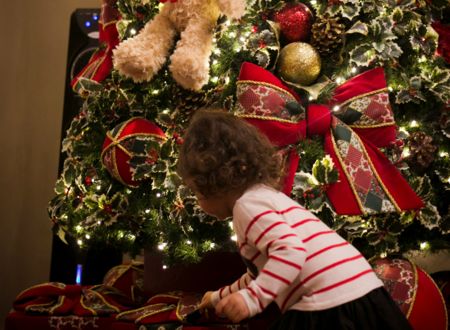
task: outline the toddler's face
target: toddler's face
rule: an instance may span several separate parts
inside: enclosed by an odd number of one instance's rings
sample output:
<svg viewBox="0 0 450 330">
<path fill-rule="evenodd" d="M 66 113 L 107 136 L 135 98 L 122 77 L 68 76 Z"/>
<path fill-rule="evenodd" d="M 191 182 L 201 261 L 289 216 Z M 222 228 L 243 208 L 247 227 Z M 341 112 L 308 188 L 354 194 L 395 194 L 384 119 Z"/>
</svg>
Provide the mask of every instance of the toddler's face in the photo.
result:
<svg viewBox="0 0 450 330">
<path fill-rule="evenodd" d="M 219 219 L 220 220 L 224 220 L 232 216 L 232 213 L 222 197 L 205 197 L 198 193 L 196 193 L 197 200 L 199 205 L 205 213 L 206 213 Z"/>
<path fill-rule="evenodd" d="M 202 210 L 206 213 L 219 219 L 220 220 L 224 220 L 232 216 L 232 209 L 227 202 L 227 198 L 224 196 L 205 196 L 198 192 L 193 184 L 187 180 L 186 184 L 194 193 L 198 200 L 198 204 Z"/>
</svg>

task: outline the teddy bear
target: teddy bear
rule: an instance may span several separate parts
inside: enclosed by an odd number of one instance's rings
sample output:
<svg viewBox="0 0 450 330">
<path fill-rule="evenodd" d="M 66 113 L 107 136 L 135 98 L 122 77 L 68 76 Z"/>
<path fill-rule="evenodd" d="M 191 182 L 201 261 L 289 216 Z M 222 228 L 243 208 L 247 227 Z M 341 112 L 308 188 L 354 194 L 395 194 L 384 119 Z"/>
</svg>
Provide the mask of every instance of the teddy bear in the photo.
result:
<svg viewBox="0 0 450 330">
<path fill-rule="evenodd" d="M 169 55 L 170 59 L 169 69 L 175 81 L 184 88 L 190 90 L 200 90 L 209 80 L 209 58 L 212 52 L 213 34 L 219 17 L 222 13 L 231 19 L 240 19 L 245 13 L 245 0 L 159 0 L 165 3 L 159 13 L 154 16 L 137 35 L 120 43 L 113 52 L 113 59 L 114 67 L 123 75 L 132 79 L 136 82 L 150 81 L 166 62 Z M 176 37 L 179 33 L 180 37 L 172 54 L 168 53 L 172 50 Z"/>
</svg>

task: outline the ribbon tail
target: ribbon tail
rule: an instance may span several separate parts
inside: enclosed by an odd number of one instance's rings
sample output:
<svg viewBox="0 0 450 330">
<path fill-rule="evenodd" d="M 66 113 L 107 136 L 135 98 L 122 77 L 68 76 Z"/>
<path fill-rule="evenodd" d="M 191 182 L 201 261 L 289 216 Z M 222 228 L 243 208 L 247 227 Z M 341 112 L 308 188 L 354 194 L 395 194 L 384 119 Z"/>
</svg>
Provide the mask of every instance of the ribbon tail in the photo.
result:
<svg viewBox="0 0 450 330">
<path fill-rule="evenodd" d="M 334 209 L 337 214 L 346 215 L 360 215 L 363 213 L 345 171 L 341 165 L 340 159 L 334 147 L 334 142 L 331 133 L 327 133 L 324 137 L 324 150 L 332 159 L 338 172 L 339 180 L 328 187 L 326 191 L 327 196 Z"/>
<path fill-rule="evenodd" d="M 362 139 L 346 125 L 338 120 L 331 130 L 325 137 L 325 150 L 332 158 L 339 172 L 339 181 L 331 185 L 327 192 L 330 201 L 338 214 L 358 215 L 395 212 L 423 208 L 423 203 L 397 169 L 376 147 L 369 142 Z"/>
<path fill-rule="evenodd" d="M 424 207 L 424 203 L 417 195 L 395 166 L 376 148 L 367 143 L 366 146 L 366 150 L 373 165 L 389 195 L 394 200 L 401 211 L 410 210 L 417 210 Z"/>
<path fill-rule="evenodd" d="M 100 37 L 99 36 L 100 45 L 93 55 L 91 57 L 86 65 L 72 80 L 70 84 L 74 91 L 81 94 L 83 90 L 82 84 L 80 84 L 81 78 L 92 80 L 96 82 L 101 82 L 109 75 L 113 67 L 112 58 L 112 50 L 116 47 L 119 42 L 118 32 L 114 21 L 106 23 L 99 23 L 99 27 Z"/>
<path fill-rule="evenodd" d="M 288 196 L 291 194 L 294 182 L 295 176 L 299 162 L 299 156 L 295 149 L 296 148 L 292 148 L 289 153 L 287 158 L 285 175 L 284 180 L 282 191 Z"/>
</svg>

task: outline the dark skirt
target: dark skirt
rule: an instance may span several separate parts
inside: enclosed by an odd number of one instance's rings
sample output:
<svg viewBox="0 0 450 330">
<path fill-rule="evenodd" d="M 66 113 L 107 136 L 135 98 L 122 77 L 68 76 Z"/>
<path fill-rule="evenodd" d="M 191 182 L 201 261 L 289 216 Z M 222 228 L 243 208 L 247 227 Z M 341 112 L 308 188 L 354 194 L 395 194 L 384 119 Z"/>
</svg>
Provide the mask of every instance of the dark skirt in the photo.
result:
<svg viewBox="0 0 450 330">
<path fill-rule="evenodd" d="M 353 301 L 329 309 L 317 311 L 305 311 L 291 310 L 284 313 L 278 321 L 273 324 L 270 330 L 297 330 L 301 329 L 310 330 L 327 330 L 331 329 L 336 330 L 390 330 L 411 330 L 412 328 L 407 319 L 385 289 L 382 287 L 374 290 L 362 297 Z"/>
</svg>

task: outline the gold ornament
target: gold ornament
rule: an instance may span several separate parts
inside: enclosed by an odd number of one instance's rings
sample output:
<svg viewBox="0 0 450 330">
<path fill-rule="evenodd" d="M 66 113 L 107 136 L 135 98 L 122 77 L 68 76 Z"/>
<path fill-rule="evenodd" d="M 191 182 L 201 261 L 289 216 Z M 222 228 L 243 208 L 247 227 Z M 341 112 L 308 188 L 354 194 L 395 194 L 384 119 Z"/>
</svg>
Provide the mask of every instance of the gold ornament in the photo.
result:
<svg viewBox="0 0 450 330">
<path fill-rule="evenodd" d="M 281 78 L 288 82 L 303 85 L 311 85 L 316 80 L 320 73 L 321 67 L 321 61 L 319 53 L 308 43 L 298 42 L 294 42 L 289 44 L 282 49 L 278 60 L 277 69 Z"/>
</svg>

